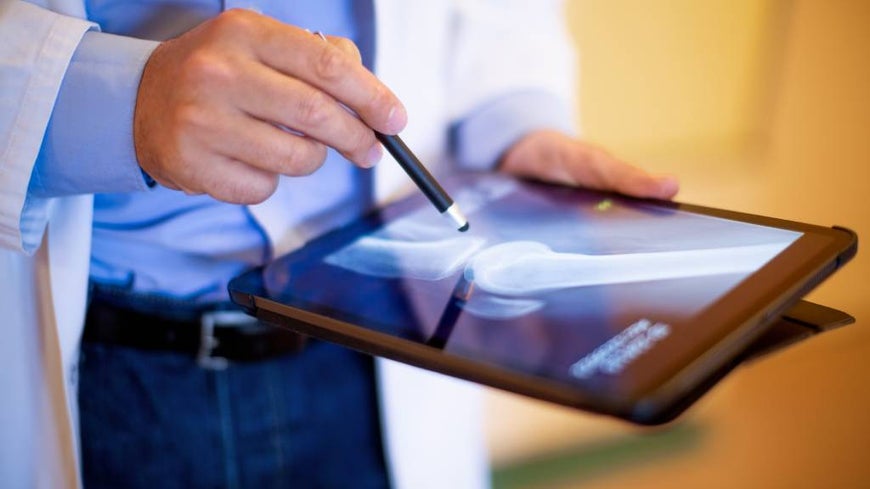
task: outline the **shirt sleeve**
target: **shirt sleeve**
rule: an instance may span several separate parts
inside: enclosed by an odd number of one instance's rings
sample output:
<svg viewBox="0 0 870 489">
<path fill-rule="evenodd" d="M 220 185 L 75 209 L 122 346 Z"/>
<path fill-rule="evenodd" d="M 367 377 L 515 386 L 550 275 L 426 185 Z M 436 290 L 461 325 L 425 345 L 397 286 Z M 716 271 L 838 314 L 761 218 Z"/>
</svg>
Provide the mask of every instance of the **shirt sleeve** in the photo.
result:
<svg viewBox="0 0 870 489">
<path fill-rule="evenodd" d="M 32 175 L 27 197 L 43 198 L 79 194 L 138 191 L 148 189 L 148 184 L 136 160 L 132 133 L 133 117 L 139 81 L 145 64 L 158 42 L 138 39 L 92 31 L 85 33 L 75 52 L 62 82 Z"/>
</svg>

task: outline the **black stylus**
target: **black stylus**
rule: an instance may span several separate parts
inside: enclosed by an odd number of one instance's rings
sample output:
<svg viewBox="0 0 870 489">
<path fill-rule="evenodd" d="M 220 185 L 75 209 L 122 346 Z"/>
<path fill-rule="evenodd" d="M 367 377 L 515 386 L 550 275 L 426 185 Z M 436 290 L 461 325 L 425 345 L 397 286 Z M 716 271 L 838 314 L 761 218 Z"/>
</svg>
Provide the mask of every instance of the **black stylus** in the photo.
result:
<svg viewBox="0 0 870 489">
<path fill-rule="evenodd" d="M 459 231 L 464 232 L 469 229 L 469 224 L 459 208 L 441 186 L 413 153 L 398 136 L 386 135 L 375 131 L 376 137 L 397 161 L 400 165 L 441 214 L 446 215 L 455 222 Z M 320 31 L 312 32 L 323 41 L 328 43 L 326 36 Z"/>
<path fill-rule="evenodd" d="M 397 135 L 386 135 L 375 131 L 376 137 L 396 160 L 414 182 L 442 215 L 446 215 L 455 222 L 459 231 L 463 232 L 469 230 L 469 223 L 457 205 L 414 154 Z"/>
</svg>

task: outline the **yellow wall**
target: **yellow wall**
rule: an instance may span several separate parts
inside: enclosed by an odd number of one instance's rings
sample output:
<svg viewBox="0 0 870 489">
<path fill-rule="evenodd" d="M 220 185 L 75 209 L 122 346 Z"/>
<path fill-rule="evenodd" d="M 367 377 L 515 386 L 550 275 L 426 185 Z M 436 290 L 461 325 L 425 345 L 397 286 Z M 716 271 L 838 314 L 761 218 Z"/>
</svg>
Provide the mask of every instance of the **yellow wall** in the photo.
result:
<svg viewBox="0 0 870 489">
<path fill-rule="evenodd" d="M 762 134 L 772 73 L 776 67 L 790 5 L 781 1 L 741 0 L 576 0 L 568 3 L 567 17 L 581 51 L 582 82 L 579 88 L 583 123 L 588 136 L 609 146 L 643 157 L 651 153 L 684 154 L 689 150 L 703 152 L 742 149 Z"/>
<path fill-rule="evenodd" d="M 679 200 L 829 225 L 844 224 L 870 240 L 870 1 L 856 0 L 572 0 L 567 15 L 582 54 L 581 113 L 586 136 L 652 170 L 677 173 L 684 183 Z M 857 317 L 857 324 L 831 332 L 735 372 L 673 426 L 655 432 L 494 391 L 490 397 L 490 437 L 494 464 L 505 469 L 534 457 L 577 457 L 557 473 L 539 472 L 529 487 L 737 487 L 870 487 L 870 260 L 861 250 L 854 261 L 811 294 L 809 299 L 845 310 Z M 594 473 L 580 470 L 586 460 L 604 456 L 598 448 L 633 440 L 641 434 L 657 451 Z M 681 433 L 686 443 L 676 445 L 669 432 Z"/>
</svg>

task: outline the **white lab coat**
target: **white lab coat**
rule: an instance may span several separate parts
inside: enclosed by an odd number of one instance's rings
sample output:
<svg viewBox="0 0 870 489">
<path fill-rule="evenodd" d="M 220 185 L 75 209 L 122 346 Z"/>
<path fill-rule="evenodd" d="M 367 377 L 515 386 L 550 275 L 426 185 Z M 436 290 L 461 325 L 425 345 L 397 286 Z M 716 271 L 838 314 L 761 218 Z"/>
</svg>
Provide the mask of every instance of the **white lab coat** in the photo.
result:
<svg viewBox="0 0 870 489">
<path fill-rule="evenodd" d="M 18 0 L 0 0 L 0 209 L 0 396 L 0 486 L 12 488 L 58 488 L 79 486 L 76 437 L 75 368 L 85 306 L 93 199 L 89 196 L 34 200 L 23 210 L 29 178 L 66 67 L 85 30 L 96 27 L 83 20 L 85 7 L 81 0 L 44 0 L 28 3 Z M 450 120 L 497 96 L 518 90 L 543 88 L 571 99 L 573 72 L 558 0 L 430 0 L 426 2 L 376 0 L 377 50 L 376 73 L 399 95 L 409 110 L 410 122 L 402 136 L 426 162 L 444 161 L 446 142 L 443 129 Z M 392 479 L 397 487 L 470 488 L 488 485 L 486 454 L 483 448 L 481 392 L 472 385 L 383 360 L 378 369 L 385 438 Z M 381 201 L 395 196 L 398 188 L 407 186 L 407 177 L 390 169 L 396 165 L 381 165 L 376 177 L 376 192 Z M 41 243 L 23 243 L 21 228 L 46 229 Z"/>
</svg>

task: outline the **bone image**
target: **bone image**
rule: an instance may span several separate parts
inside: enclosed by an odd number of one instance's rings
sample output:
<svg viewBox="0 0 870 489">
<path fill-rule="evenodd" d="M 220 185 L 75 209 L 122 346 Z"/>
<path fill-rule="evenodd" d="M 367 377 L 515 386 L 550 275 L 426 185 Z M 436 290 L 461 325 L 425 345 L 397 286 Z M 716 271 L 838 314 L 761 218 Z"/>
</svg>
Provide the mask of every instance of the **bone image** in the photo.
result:
<svg viewBox="0 0 870 489">
<path fill-rule="evenodd" d="M 744 273 L 755 271 L 787 247 L 787 243 L 726 247 L 692 250 L 604 255 L 594 255 L 555 252 L 545 244 L 532 241 L 515 241 L 496 245 L 482 251 L 473 257 L 464 270 L 466 280 L 474 282 L 476 287 L 485 291 L 506 296 L 525 296 L 560 289 L 587 286 L 673 279 L 721 274 Z"/>
<path fill-rule="evenodd" d="M 487 294 L 473 294 L 470 298 L 463 306 L 463 310 L 476 316 L 492 319 L 502 320 L 520 317 L 537 311 L 545 306 L 545 301 L 533 299 L 501 297 Z"/>
<path fill-rule="evenodd" d="M 390 278 L 404 277 L 432 281 L 441 280 L 459 271 L 472 255 L 482 247 L 486 239 L 466 236 L 430 241 L 405 241 L 368 236 L 359 239 L 351 245 L 326 257 L 324 262 L 362 274 L 379 277 Z"/>
</svg>

